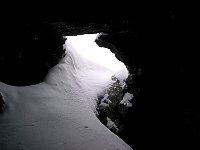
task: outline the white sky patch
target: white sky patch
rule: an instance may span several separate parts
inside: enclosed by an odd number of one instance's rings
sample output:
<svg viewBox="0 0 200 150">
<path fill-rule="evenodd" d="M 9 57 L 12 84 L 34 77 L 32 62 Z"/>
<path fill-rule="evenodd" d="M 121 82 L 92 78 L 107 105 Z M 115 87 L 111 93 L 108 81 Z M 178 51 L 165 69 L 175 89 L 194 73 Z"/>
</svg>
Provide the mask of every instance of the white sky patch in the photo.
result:
<svg viewBox="0 0 200 150">
<path fill-rule="evenodd" d="M 126 68 L 126 66 L 114 56 L 116 55 L 109 50 L 111 49 L 100 47 L 95 43 L 95 39 L 98 37 L 99 33 L 95 33 L 97 34 L 88 34 L 73 36 L 66 36 L 68 43 L 70 43 L 76 50 L 76 51 L 84 57 L 91 61 L 106 67 L 114 72 L 114 73 Z"/>
</svg>

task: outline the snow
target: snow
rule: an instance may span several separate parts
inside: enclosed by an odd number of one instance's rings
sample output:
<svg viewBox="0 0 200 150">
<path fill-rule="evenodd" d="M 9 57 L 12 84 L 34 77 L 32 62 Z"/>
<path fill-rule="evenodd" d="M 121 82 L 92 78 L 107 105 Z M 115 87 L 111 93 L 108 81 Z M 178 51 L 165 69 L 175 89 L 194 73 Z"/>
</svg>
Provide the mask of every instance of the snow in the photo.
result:
<svg viewBox="0 0 200 150">
<path fill-rule="evenodd" d="M 116 131 L 120 131 L 119 130 L 113 121 L 108 117 L 106 118 L 107 120 L 107 125 L 106 126 L 110 129 L 114 128 Z"/>
<path fill-rule="evenodd" d="M 98 119 L 95 114 L 97 102 L 95 100 L 97 99 L 97 95 L 103 93 L 105 89 L 111 85 L 113 72 L 106 68 L 89 60 L 87 60 L 78 54 L 74 48 L 66 41 L 64 46 L 66 49 L 66 56 L 55 66 L 51 69 L 42 83 L 34 85 L 21 87 L 8 85 L 0 82 L 0 93 L 2 93 L 5 103 L 5 110 L 0 116 L 0 150 L 14 150 L 18 149 L 25 150 L 95 150 L 131 150 L 132 148 L 102 124 Z"/>
<path fill-rule="evenodd" d="M 96 34 L 86 34 L 75 36 L 66 36 L 67 39 L 74 48 L 84 57 L 91 61 L 101 65 L 113 71 L 114 73 L 119 71 L 125 68 L 126 69 L 125 65 L 120 61 L 116 59 L 115 54 L 113 53 L 108 49 L 103 47 L 99 47 L 95 42 L 95 39 L 99 39 L 97 38 L 104 33 L 98 33 Z"/>
<path fill-rule="evenodd" d="M 109 107 L 109 104 L 112 103 L 108 98 L 108 97 L 109 96 L 107 92 L 102 99 L 100 101 L 99 107 L 102 108 Z"/>
<path fill-rule="evenodd" d="M 129 74 L 129 73 L 126 67 L 124 67 L 124 68 L 114 73 L 114 76 L 118 78 L 118 81 L 119 79 L 122 84 L 124 80 L 127 79 L 127 78 Z"/>
<path fill-rule="evenodd" d="M 121 102 L 119 103 L 125 105 L 127 107 L 132 107 L 132 103 L 128 100 L 130 100 L 134 97 L 133 94 L 131 94 L 127 92 L 127 94 L 126 92 Z"/>
</svg>

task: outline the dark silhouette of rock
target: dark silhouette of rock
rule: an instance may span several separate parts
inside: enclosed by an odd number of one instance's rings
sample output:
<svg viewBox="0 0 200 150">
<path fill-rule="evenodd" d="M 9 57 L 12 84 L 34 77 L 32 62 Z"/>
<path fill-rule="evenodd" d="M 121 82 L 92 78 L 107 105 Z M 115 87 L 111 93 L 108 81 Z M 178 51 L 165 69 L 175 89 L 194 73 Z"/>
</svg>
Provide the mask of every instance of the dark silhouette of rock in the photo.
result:
<svg viewBox="0 0 200 150">
<path fill-rule="evenodd" d="M 64 53 L 62 45 L 64 44 L 64 40 L 58 29 L 53 24 L 42 22 L 44 23 L 33 23 L 35 24 L 27 23 L 20 23 L 14 26 L 5 33 L 5 42 L 1 44 L 6 46 L 1 50 L 0 55 L 0 81 L 13 85 L 27 85 L 36 84 L 42 82 L 49 69 L 56 65 L 61 58 L 63 57 Z M 16 36 L 16 38 L 6 38 Z"/>
</svg>

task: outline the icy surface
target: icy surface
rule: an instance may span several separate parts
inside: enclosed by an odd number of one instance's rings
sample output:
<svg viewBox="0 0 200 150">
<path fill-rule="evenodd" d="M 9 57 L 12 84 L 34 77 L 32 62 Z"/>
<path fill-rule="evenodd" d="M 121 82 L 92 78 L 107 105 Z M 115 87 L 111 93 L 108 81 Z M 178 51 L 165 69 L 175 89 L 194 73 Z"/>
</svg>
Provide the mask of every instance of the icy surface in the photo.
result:
<svg viewBox="0 0 200 150">
<path fill-rule="evenodd" d="M 66 49 L 66 57 L 57 65 L 50 70 L 44 81 L 40 84 L 22 87 L 11 86 L 0 82 L 0 92 L 3 96 L 6 104 L 4 112 L 0 116 L 0 150 L 14 150 L 18 149 L 23 150 L 131 150 L 131 147 L 127 145 L 124 141 L 114 134 L 99 121 L 95 114 L 96 102 L 95 100 L 97 95 L 110 85 L 113 72 L 106 68 L 82 58 L 67 41 L 65 45 Z"/>
</svg>

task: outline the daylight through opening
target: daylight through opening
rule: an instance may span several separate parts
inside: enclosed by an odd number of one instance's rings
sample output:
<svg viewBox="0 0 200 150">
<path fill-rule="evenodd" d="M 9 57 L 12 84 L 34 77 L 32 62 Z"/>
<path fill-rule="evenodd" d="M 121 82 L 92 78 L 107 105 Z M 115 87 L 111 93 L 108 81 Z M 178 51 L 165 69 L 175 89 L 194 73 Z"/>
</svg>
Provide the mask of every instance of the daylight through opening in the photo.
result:
<svg viewBox="0 0 200 150">
<path fill-rule="evenodd" d="M 94 93 L 97 94 L 97 101 L 95 101 L 95 95 L 90 103 L 90 104 L 99 119 L 105 126 L 118 135 L 123 131 L 125 125 L 124 118 L 126 117 L 127 113 L 132 107 L 133 94 L 129 93 L 126 81 L 129 75 L 129 73 L 124 63 L 120 61 L 116 58 L 114 53 L 112 53 L 110 49 L 98 46 L 95 41 L 101 34 L 98 33 L 94 34 L 86 34 L 74 36 L 66 36 L 66 44 L 65 42 L 66 50 L 66 55 L 71 55 L 70 53 L 72 53 L 72 58 L 76 61 L 73 62 L 82 62 L 77 65 L 83 67 L 78 67 L 80 71 L 85 68 L 84 63 L 87 65 L 91 65 L 84 74 L 84 76 L 89 78 L 84 78 L 84 88 L 91 98 L 93 92 Z M 76 60 L 76 56 L 78 57 L 78 55 L 74 55 L 76 52 L 85 59 L 93 63 L 85 63 L 81 57 L 79 57 L 81 59 Z M 104 90 L 103 94 L 98 92 Z M 80 79 L 83 79 L 83 76 L 81 74 Z M 89 84 L 91 81 L 92 85 Z M 100 88 L 98 91 L 98 87 Z"/>
<path fill-rule="evenodd" d="M 120 72 L 121 77 L 125 79 L 128 75 L 128 71 L 126 67 L 123 62 L 119 61 L 115 56 L 115 54 L 110 51 L 110 49 L 102 47 L 100 47 L 96 44 L 95 39 L 97 39 L 100 34 L 101 33 L 98 33 L 94 34 L 86 34 L 74 36 L 66 36 L 68 43 L 70 43 L 80 55 L 93 62 L 105 67 L 113 72 L 113 74 L 117 74 L 115 73 Z"/>
</svg>

